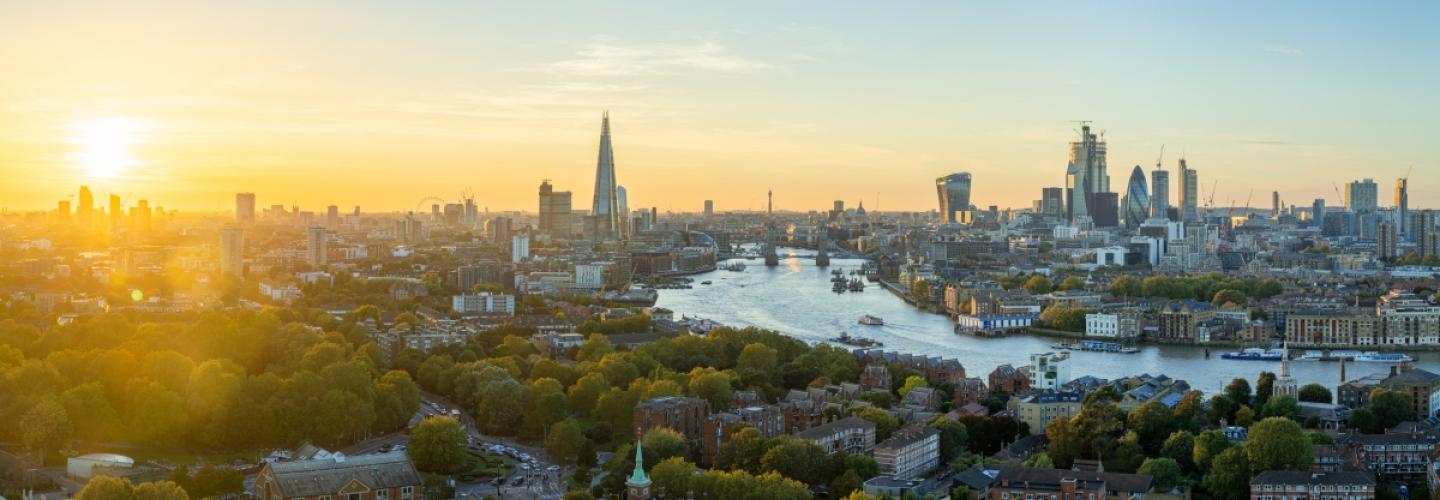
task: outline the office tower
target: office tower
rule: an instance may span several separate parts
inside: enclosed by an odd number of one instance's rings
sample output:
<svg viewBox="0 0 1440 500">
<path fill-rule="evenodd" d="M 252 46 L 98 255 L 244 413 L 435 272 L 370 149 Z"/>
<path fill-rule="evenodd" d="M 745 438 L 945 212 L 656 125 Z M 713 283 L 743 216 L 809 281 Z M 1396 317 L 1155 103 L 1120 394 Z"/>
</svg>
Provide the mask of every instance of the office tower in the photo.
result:
<svg viewBox="0 0 1440 500">
<path fill-rule="evenodd" d="M 1189 168 L 1186 159 L 1182 158 L 1179 161 L 1179 179 L 1180 184 L 1178 192 L 1181 220 L 1187 222 L 1199 220 L 1198 205 L 1199 186 L 1198 173 L 1193 169 Z"/>
<path fill-rule="evenodd" d="M 1151 193 L 1150 218 L 1158 220 L 1167 220 L 1169 216 L 1170 201 L 1169 200 L 1169 179 L 1168 172 L 1158 168 L 1151 172 Z"/>
<path fill-rule="evenodd" d="M 1042 189 L 1042 196 L 1040 201 L 1041 209 L 1041 215 L 1057 220 L 1061 219 L 1065 212 L 1065 189 L 1060 187 L 1047 187 Z"/>
<path fill-rule="evenodd" d="M 1403 239 L 1410 240 L 1412 235 L 1410 226 L 1408 207 L 1408 178 L 1400 178 L 1396 180 L 1395 193 L 1395 205 L 1398 218 L 1399 233 Z"/>
<path fill-rule="evenodd" d="M 1095 227 L 1115 227 L 1119 225 L 1118 213 L 1119 207 L 1118 194 L 1111 192 L 1101 192 L 1094 195 L 1093 200 L 1093 204 L 1091 205 L 1093 222 Z"/>
<path fill-rule="evenodd" d="M 131 229 L 138 232 L 144 233 L 149 231 L 151 227 L 151 211 L 147 200 L 139 200 L 138 204 L 130 210 L 131 220 Z"/>
<path fill-rule="evenodd" d="M 77 223 L 82 230 L 88 231 L 93 228 L 94 201 L 93 196 L 88 186 L 81 186 L 79 192 L 76 210 Z"/>
<path fill-rule="evenodd" d="M 1150 197 L 1146 182 L 1145 172 L 1141 166 L 1137 165 L 1133 169 L 1127 185 L 1126 195 L 1123 204 L 1123 217 L 1125 226 L 1132 229 L 1138 227 L 1150 217 Z"/>
<path fill-rule="evenodd" d="M 569 238 L 572 234 L 572 195 L 570 191 L 555 191 L 553 187 L 548 180 L 543 180 L 539 190 L 539 231 L 557 238 Z"/>
<path fill-rule="evenodd" d="M 338 206 L 334 205 L 331 205 L 327 207 L 325 228 L 336 229 L 339 227 L 340 221 Z"/>
<path fill-rule="evenodd" d="M 108 209 L 110 221 L 111 231 L 117 233 L 123 228 L 123 215 L 124 211 L 122 205 L 119 195 L 110 194 L 109 197 Z"/>
<path fill-rule="evenodd" d="M 1323 198 L 1316 198 L 1312 204 L 1311 215 L 1312 224 L 1317 227 L 1323 227 L 1323 221 L 1325 214 L 1325 202 Z"/>
<path fill-rule="evenodd" d="M 966 172 L 958 172 L 943 177 L 937 178 L 936 182 L 940 213 L 940 224 L 951 224 L 960 223 L 962 219 L 956 215 L 960 212 L 969 210 L 972 181 L 971 173 Z"/>
<path fill-rule="evenodd" d="M 319 269 L 324 267 L 327 263 L 327 230 L 321 226 L 313 226 L 308 228 L 307 257 L 307 262 L 312 268 Z"/>
<path fill-rule="evenodd" d="M 707 218 L 713 216 L 714 212 L 714 204 L 713 200 L 704 200 L 704 214 Z"/>
<path fill-rule="evenodd" d="M 413 243 L 421 241 L 425 239 L 425 229 L 422 221 L 416 218 L 413 212 L 407 214 L 401 219 L 396 221 L 395 235 L 397 239 L 404 243 Z"/>
<path fill-rule="evenodd" d="M 58 202 L 56 211 L 52 222 L 59 225 L 67 225 L 70 223 L 71 213 L 71 208 L 69 200 L 62 200 Z"/>
<path fill-rule="evenodd" d="M 1376 257 L 1383 260 L 1389 260 L 1394 259 L 1397 255 L 1398 238 L 1396 225 L 1390 221 L 1382 221 L 1377 224 L 1376 239 Z"/>
<path fill-rule="evenodd" d="M 440 221 L 443 219 L 442 214 L 442 206 L 439 204 L 431 204 L 431 221 Z"/>
<path fill-rule="evenodd" d="M 525 260 L 529 257 L 529 234 L 522 232 L 513 236 L 512 245 L 512 262 L 519 263 Z"/>
<path fill-rule="evenodd" d="M 237 193 L 235 199 L 235 217 L 236 223 L 242 226 L 253 226 L 255 222 L 256 212 L 256 199 L 254 193 Z"/>
<path fill-rule="evenodd" d="M 625 221 L 628 217 L 628 193 L 625 187 L 623 186 L 617 186 L 616 191 L 617 202 L 619 209 L 617 217 L 617 221 Z M 629 233 L 622 222 L 616 231 L 623 240 L 629 238 Z"/>
<path fill-rule="evenodd" d="M 1280 196 L 1278 191 L 1272 191 L 1272 205 L 1271 218 L 1279 218 L 1282 210 Z"/>
<path fill-rule="evenodd" d="M 617 185 L 608 115 L 608 110 L 602 117 L 602 127 L 597 165 L 595 188 L 591 214 L 597 239 L 606 240 L 619 240 L 620 218 L 620 205 L 617 190 Z"/>
<path fill-rule="evenodd" d="M 226 274 L 236 276 L 243 276 L 243 250 L 244 246 L 243 229 L 237 226 L 227 226 L 221 229 L 220 248 L 220 272 Z"/>
<path fill-rule="evenodd" d="M 1100 140 L 1092 133 L 1088 122 L 1082 122 L 1082 128 L 1080 132 L 1080 140 L 1070 143 L 1070 155 L 1067 167 L 1068 213 L 1071 224 L 1086 221 L 1092 217 L 1090 206 L 1096 193 L 1109 192 L 1109 178 L 1106 168 L 1106 143 Z"/>
<path fill-rule="evenodd" d="M 478 219 L 478 210 L 473 197 L 464 197 L 464 208 L 463 225 L 468 229 L 473 229 Z"/>
<path fill-rule="evenodd" d="M 832 214 L 842 214 L 845 210 L 845 205 L 843 200 L 834 200 L 832 204 Z"/>
<path fill-rule="evenodd" d="M 494 217 L 489 221 L 487 230 L 492 242 L 500 244 L 511 239 L 511 235 L 512 225 L 511 220 L 507 217 Z"/>
<path fill-rule="evenodd" d="M 1344 192 L 1345 204 L 1346 208 L 1356 213 L 1365 212 L 1373 212 L 1378 208 L 1377 191 L 1377 186 L 1372 179 L 1366 179 L 1352 182 L 1347 184 Z"/>
<path fill-rule="evenodd" d="M 1424 210 L 1417 213 L 1414 229 L 1419 255 L 1423 257 L 1440 257 L 1440 232 L 1437 232 L 1436 219 L 1436 212 L 1432 210 Z"/>
</svg>

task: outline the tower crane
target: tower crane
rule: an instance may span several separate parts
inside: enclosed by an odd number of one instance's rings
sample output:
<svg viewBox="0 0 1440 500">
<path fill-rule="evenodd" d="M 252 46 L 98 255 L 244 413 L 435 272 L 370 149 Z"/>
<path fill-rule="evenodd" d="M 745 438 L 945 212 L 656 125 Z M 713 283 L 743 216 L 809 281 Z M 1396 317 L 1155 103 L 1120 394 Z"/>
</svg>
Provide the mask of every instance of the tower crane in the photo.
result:
<svg viewBox="0 0 1440 500">
<path fill-rule="evenodd" d="M 1166 145 L 1162 144 L 1156 163 L 1156 170 L 1163 170 L 1163 157 L 1165 146 Z"/>
<path fill-rule="evenodd" d="M 1213 201 L 1216 191 L 1218 187 L 1218 178 L 1212 184 L 1212 188 L 1207 198 L 1205 203 L 1205 207 L 1207 210 L 1213 207 Z"/>
</svg>

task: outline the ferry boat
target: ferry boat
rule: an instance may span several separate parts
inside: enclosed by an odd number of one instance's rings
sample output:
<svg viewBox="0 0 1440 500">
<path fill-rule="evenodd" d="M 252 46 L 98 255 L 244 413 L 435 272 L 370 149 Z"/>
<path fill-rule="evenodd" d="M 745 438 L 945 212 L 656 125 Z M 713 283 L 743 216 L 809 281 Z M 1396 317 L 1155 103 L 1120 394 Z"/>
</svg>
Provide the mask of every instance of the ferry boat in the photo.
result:
<svg viewBox="0 0 1440 500">
<path fill-rule="evenodd" d="M 848 336 L 848 333 L 842 331 L 839 337 L 830 339 L 830 341 L 846 345 L 861 347 L 883 347 L 883 343 L 869 338 Z"/>
<path fill-rule="evenodd" d="M 859 324 L 870 326 L 883 326 L 884 322 L 882 318 L 870 315 L 863 315 L 858 320 Z"/>
<path fill-rule="evenodd" d="M 1240 351 L 1221 354 L 1222 359 L 1241 360 L 1264 361 L 1279 361 L 1284 357 L 1283 351 L 1275 349 L 1246 348 Z"/>
<path fill-rule="evenodd" d="M 848 285 L 849 291 L 856 292 L 860 292 L 864 291 L 865 285 L 861 280 L 857 279 L 850 280 Z"/>
<path fill-rule="evenodd" d="M 1314 350 L 1307 350 L 1304 354 L 1296 358 L 1297 361 L 1318 361 L 1325 360 L 1328 356 L 1324 351 Z"/>
<path fill-rule="evenodd" d="M 1074 343 L 1067 343 L 1061 342 L 1051 345 L 1052 348 L 1063 350 L 1074 350 L 1096 352 L 1103 352 L 1133 354 L 1141 351 L 1137 348 L 1128 346 L 1118 343 L 1093 340 L 1084 340 Z"/>
<path fill-rule="evenodd" d="M 1370 362 L 1393 363 L 1409 362 L 1414 361 L 1412 357 L 1408 355 L 1400 353 L 1381 353 L 1372 351 L 1368 351 L 1360 354 L 1354 357 L 1354 361 L 1361 362 Z"/>
<path fill-rule="evenodd" d="M 746 267 L 745 263 L 740 261 L 732 261 L 720 267 L 720 269 L 727 271 L 738 272 L 744 271 Z"/>
</svg>

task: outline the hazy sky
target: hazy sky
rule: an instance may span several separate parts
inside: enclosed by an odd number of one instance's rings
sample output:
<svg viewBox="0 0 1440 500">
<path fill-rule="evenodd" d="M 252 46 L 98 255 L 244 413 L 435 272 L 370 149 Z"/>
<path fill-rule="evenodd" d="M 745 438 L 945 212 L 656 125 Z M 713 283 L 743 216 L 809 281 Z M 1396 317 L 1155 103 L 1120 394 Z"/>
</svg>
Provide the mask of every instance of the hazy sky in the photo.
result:
<svg viewBox="0 0 1440 500">
<path fill-rule="evenodd" d="M 763 207 L 765 190 L 774 188 L 779 209 L 826 209 L 834 198 L 885 210 L 934 208 L 934 177 L 956 171 L 973 173 L 976 205 L 1028 206 L 1044 186 L 1060 186 L 1075 120 L 1090 120 L 1107 133 L 1112 190 L 1120 191 L 1135 164 L 1152 168 L 1162 143 L 1168 170 L 1183 150 L 1200 176 L 1204 198 L 1218 179 L 1215 206 L 1245 202 L 1268 207 L 1271 190 L 1306 206 L 1317 196 L 1339 204 L 1333 185 L 1366 176 L 1380 182 L 1381 205 L 1390 205 L 1394 180 L 1413 165 L 1411 205 L 1440 207 L 1440 161 L 1435 148 L 1440 124 L 1440 2 L 1404 2 L 687 2 L 16 2 L 0 0 L 0 208 L 49 208 L 81 185 L 166 207 L 229 210 L 235 191 L 256 191 L 259 204 L 409 209 L 427 195 L 455 200 L 467 188 L 489 209 L 535 209 L 537 185 L 544 177 L 575 193 L 576 208 L 589 208 L 601 110 L 611 112 L 618 180 L 628 189 L 631 206 L 695 212 L 710 197 L 718 210 Z"/>
</svg>

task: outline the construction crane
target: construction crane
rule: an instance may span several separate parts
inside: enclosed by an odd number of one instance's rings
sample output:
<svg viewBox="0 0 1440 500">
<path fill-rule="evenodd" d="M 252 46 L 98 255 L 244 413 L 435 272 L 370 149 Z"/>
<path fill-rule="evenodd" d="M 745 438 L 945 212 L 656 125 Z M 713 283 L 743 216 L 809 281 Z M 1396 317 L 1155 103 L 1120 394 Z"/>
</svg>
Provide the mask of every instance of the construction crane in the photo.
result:
<svg viewBox="0 0 1440 500">
<path fill-rule="evenodd" d="M 1156 170 L 1163 170 L 1163 157 L 1165 146 L 1166 145 L 1162 144 L 1156 163 Z"/>
<path fill-rule="evenodd" d="M 1218 187 L 1218 178 L 1212 184 L 1212 188 L 1206 200 L 1205 204 L 1205 208 L 1208 210 L 1213 207 L 1213 201 L 1216 191 Z"/>
<path fill-rule="evenodd" d="M 1340 204 L 1343 205 L 1345 201 L 1345 199 L 1340 189 L 1337 184 L 1332 184 Z"/>
</svg>

